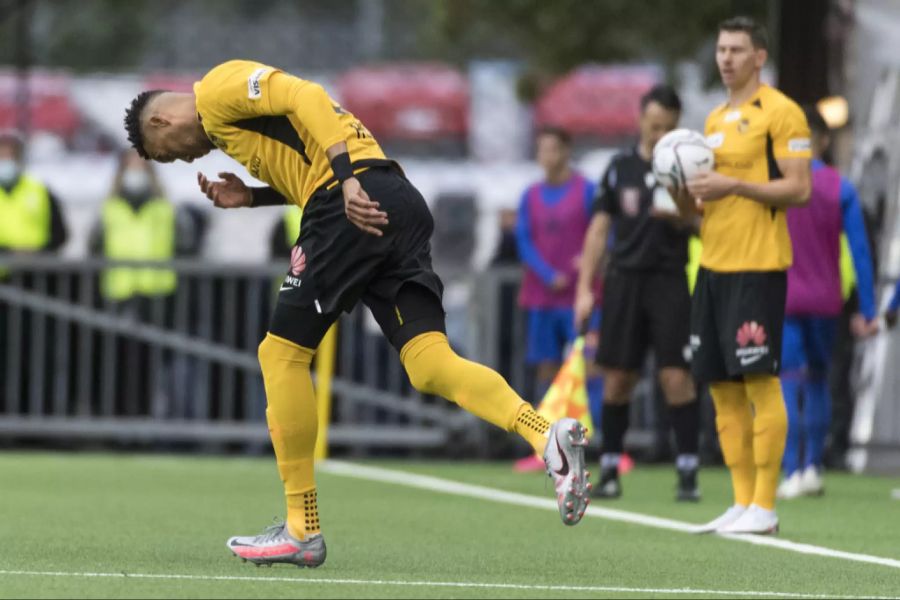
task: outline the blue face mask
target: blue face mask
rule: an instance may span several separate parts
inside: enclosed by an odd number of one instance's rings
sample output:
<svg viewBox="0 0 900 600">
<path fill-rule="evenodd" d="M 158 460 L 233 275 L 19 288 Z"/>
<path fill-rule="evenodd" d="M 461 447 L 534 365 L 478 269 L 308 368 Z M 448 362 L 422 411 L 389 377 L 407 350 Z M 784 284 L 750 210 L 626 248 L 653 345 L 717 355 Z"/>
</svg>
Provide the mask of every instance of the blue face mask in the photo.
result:
<svg viewBox="0 0 900 600">
<path fill-rule="evenodd" d="M 10 159 L 0 159 L 0 185 L 7 186 L 15 181 L 18 177 L 20 173 L 20 166 L 17 160 Z"/>
</svg>

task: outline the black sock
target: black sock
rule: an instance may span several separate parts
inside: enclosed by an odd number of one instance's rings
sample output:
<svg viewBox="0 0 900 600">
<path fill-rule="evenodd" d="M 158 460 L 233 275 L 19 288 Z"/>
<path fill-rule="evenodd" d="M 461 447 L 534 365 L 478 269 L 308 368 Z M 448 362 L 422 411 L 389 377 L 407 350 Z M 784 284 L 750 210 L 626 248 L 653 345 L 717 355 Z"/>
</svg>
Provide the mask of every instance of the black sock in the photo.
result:
<svg viewBox="0 0 900 600">
<path fill-rule="evenodd" d="M 624 450 L 624 437 L 629 425 L 630 405 L 626 404 L 621 405 L 603 404 L 602 431 L 603 436 L 601 454 L 621 454 Z"/>
<path fill-rule="evenodd" d="M 699 448 L 699 440 L 700 418 L 699 403 L 695 399 L 686 404 L 669 407 L 672 426 L 675 435 L 676 445 L 678 455 L 697 455 Z"/>
</svg>

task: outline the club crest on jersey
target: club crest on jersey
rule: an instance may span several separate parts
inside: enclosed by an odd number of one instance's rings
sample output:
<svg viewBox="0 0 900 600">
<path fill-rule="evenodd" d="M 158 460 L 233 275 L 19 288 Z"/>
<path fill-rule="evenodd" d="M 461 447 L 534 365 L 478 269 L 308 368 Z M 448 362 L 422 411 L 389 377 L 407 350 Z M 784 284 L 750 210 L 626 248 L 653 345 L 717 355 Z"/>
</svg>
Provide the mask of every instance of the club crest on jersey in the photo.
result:
<svg viewBox="0 0 900 600">
<path fill-rule="evenodd" d="M 748 131 L 750 123 L 748 118 L 742 118 L 739 122 L 737 127 L 737 131 L 742 134 L 744 134 Z"/>
<path fill-rule="evenodd" d="M 248 79 L 248 98 L 252 100 L 257 100 L 262 97 L 260 80 L 262 77 L 269 69 L 265 68 L 259 68 L 252 73 Z"/>
<path fill-rule="evenodd" d="M 621 190 L 619 194 L 619 202 L 623 213 L 629 216 L 636 216 L 640 211 L 640 190 L 635 187 L 626 187 Z"/>
</svg>

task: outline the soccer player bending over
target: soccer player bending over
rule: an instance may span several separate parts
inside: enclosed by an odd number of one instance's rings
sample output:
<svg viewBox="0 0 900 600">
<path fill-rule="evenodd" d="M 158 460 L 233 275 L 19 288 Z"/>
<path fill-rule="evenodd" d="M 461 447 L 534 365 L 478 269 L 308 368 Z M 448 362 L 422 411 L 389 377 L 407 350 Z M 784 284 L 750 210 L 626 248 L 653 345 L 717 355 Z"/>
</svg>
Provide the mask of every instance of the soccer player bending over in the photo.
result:
<svg viewBox="0 0 900 600">
<path fill-rule="evenodd" d="M 271 187 L 249 188 L 233 173 L 219 173 L 220 181 L 211 181 L 198 172 L 199 187 L 220 208 L 234 208 L 294 203 L 304 208 L 302 233 L 292 251 L 290 270 L 283 282 L 267 336 L 258 349 L 267 397 L 267 421 L 288 506 L 286 522 L 254 537 L 232 537 L 226 544 L 235 555 L 258 564 L 289 563 L 316 568 L 327 555 L 319 524 L 313 457 L 317 431 L 316 406 L 309 366 L 322 337 L 342 311 L 350 311 L 360 299 L 370 308 L 387 338 L 397 350 L 414 387 L 423 393 L 440 395 L 493 424 L 523 436 L 543 457 L 555 485 L 562 522 L 571 525 L 579 522 L 588 503 L 589 485 L 584 467 L 585 429 L 572 418 L 551 425 L 522 400 L 495 371 L 455 355 L 446 339 L 441 281 L 432 270 L 429 241 L 434 224 L 424 199 L 395 162 L 388 160 L 366 127 L 329 97 L 321 86 L 255 62 L 233 60 L 214 68 L 186 94 L 157 90 L 143 92 L 134 99 L 124 118 L 130 141 L 143 157 L 165 163 L 179 159 L 190 162 L 218 147 Z"/>
<path fill-rule="evenodd" d="M 683 215 L 697 210 L 692 197 L 700 200 L 703 212 L 701 231 L 703 250 L 692 306 L 691 327 L 692 369 L 697 380 L 709 382 L 716 413 L 716 423 L 723 455 L 732 477 L 735 503 L 723 515 L 699 529 L 703 532 L 772 533 L 778 530 L 775 499 L 787 431 L 787 417 L 779 377 L 786 294 L 786 273 L 793 259 L 786 217 L 786 207 L 805 205 L 810 194 L 810 132 L 802 109 L 779 91 L 760 82 L 760 72 L 767 58 L 767 37 L 763 28 L 747 17 L 735 17 L 720 24 L 715 56 L 722 80 L 728 91 L 728 100 L 709 114 L 706 123 L 707 140 L 715 154 L 715 170 L 687 182 L 688 192 L 676 198 Z"/>
</svg>

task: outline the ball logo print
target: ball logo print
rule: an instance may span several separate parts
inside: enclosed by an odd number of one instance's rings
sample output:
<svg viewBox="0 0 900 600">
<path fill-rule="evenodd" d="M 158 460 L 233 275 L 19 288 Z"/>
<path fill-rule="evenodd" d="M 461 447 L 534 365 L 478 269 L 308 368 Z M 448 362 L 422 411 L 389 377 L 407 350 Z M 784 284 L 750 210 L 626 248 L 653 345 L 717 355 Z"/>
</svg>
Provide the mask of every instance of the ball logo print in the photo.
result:
<svg viewBox="0 0 900 600">
<path fill-rule="evenodd" d="M 749 322 L 745 322 L 738 330 L 736 338 L 737 343 L 741 348 L 745 348 L 751 343 L 757 346 L 762 346 L 765 344 L 767 337 L 763 326 L 754 321 Z"/>
<path fill-rule="evenodd" d="M 714 164 L 714 155 L 704 136 L 698 132 L 687 129 L 676 129 L 663 136 L 654 148 L 652 164 L 653 172 L 657 180 L 665 186 L 677 190 L 684 189 L 687 181 L 699 174 L 712 171 Z"/>
<path fill-rule="evenodd" d="M 294 277 L 298 277 L 306 268 L 306 258 L 305 254 L 300 246 L 296 246 L 291 250 L 290 272 Z"/>
</svg>

